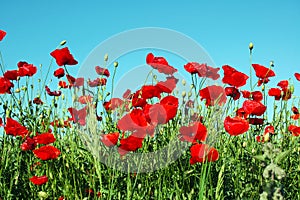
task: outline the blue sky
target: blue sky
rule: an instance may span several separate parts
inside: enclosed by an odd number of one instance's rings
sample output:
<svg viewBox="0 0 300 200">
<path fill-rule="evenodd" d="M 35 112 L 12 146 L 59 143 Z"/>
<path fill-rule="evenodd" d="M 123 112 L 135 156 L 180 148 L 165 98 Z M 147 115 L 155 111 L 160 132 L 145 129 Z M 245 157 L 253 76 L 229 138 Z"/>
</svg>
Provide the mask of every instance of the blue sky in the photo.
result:
<svg viewBox="0 0 300 200">
<path fill-rule="evenodd" d="M 268 65 L 270 60 L 275 60 L 275 71 L 278 76 L 275 80 L 293 78 L 294 83 L 298 84 L 293 77 L 294 72 L 300 72 L 300 38 L 300 2 L 296 0 L 285 1 L 277 0 L 269 0 L 261 1 L 257 0 L 247 1 L 230 0 L 226 1 L 210 1 L 206 0 L 182 1 L 159 0 L 147 1 L 107 1 L 91 0 L 87 1 L 71 0 L 63 0 L 41 1 L 34 0 L 30 1 L 7 1 L 1 3 L 0 22 L 0 29 L 7 31 L 7 37 L 1 42 L 0 47 L 7 69 L 16 68 L 16 63 L 21 60 L 25 60 L 36 65 L 42 64 L 47 66 L 51 58 L 49 54 L 64 38 L 68 41 L 67 45 L 76 59 L 81 63 L 96 46 L 111 36 L 130 29 L 146 27 L 161 27 L 176 30 L 192 38 L 200 44 L 209 54 L 218 67 L 228 64 L 248 74 L 249 68 L 249 54 L 248 45 L 251 40 L 254 44 L 254 53 L 253 62 Z M 76 67 L 72 67 L 71 72 L 76 72 Z M 99 59 L 101 62 L 103 55 L 99 55 Z M 144 57 L 139 59 L 144 61 Z"/>
</svg>

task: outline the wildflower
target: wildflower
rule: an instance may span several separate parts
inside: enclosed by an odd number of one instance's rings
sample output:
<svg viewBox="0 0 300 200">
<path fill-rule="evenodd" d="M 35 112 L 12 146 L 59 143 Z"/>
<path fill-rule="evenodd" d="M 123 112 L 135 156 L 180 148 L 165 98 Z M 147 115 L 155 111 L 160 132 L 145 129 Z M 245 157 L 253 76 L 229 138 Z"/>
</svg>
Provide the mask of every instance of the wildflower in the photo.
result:
<svg viewBox="0 0 300 200">
<path fill-rule="evenodd" d="M 5 131 L 7 135 L 20 136 L 24 137 L 28 134 L 28 130 L 18 122 L 15 120 L 11 118 L 7 118 L 6 120 L 6 124 L 4 128 Z"/>
<path fill-rule="evenodd" d="M 206 144 L 194 144 L 190 149 L 191 154 L 190 163 L 192 165 L 198 162 L 201 163 L 206 162 L 204 161 L 210 162 L 214 162 L 219 159 L 219 154 L 217 150 L 215 148 L 211 147 L 210 147 Z"/>
<path fill-rule="evenodd" d="M 200 90 L 199 93 L 200 91 L 201 100 L 205 99 L 206 101 L 206 106 L 212 106 L 216 104 L 221 105 L 225 103 L 226 103 L 226 97 L 225 93 L 224 88 L 220 86 L 213 85 L 211 86 L 207 86 L 207 87 Z"/>
<path fill-rule="evenodd" d="M 64 76 L 65 74 L 65 72 L 63 68 L 58 68 L 58 69 L 54 71 L 54 76 L 58 78 L 60 78 Z"/>
<path fill-rule="evenodd" d="M 106 85 L 107 81 L 107 79 L 105 78 L 96 78 L 96 79 L 92 81 L 88 81 L 88 85 L 91 87 L 94 87 Z"/>
<path fill-rule="evenodd" d="M 45 174 L 44 176 L 41 176 L 37 177 L 39 176 L 34 176 L 29 179 L 33 184 L 38 185 L 42 185 L 48 182 L 48 178 Z"/>
<path fill-rule="evenodd" d="M 295 73 L 294 75 L 297 80 L 300 81 L 300 73 Z"/>
<path fill-rule="evenodd" d="M 204 142 L 206 140 L 207 136 L 207 130 L 205 126 L 200 122 L 196 122 L 189 126 L 182 126 L 179 131 L 180 133 L 180 140 L 183 141 L 187 141 L 192 143 L 197 142 L 198 139 L 200 142 Z"/>
<path fill-rule="evenodd" d="M 155 69 L 156 69 L 161 73 L 168 74 L 166 75 L 171 75 L 176 72 L 177 72 L 177 69 L 169 65 L 166 59 L 162 57 L 153 57 L 155 56 L 151 53 L 149 53 L 146 58 L 146 63 Z"/>
<path fill-rule="evenodd" d="M 72 54 L 70 52 L 68 48 L 69 47 L 64 47 L 66 48 L 58 49 L 57 49 L 51 52 L 50 55 L 55 58 L 56 62 L 58 66 L 69 65 L 75 65 L 79 63 L 74 59 L 74 58 Z"/>
<path fill-rule="evenodd" d="M 101 66 L 96 66 L 95 69 L 97 74 L 99 75 L 103 75 L 107 77 L 111 76 L 110 75 L 110 71 L 109 73 L 108 69 L 104 68 L 99 67 Z"/>
<path fill-rule="evenodd" d="M 33 139 L 29 137 L 27 137 L 23 143 L 21 145 L 21 150 L 24 151 L 34 150 L 37 145 L 37 144 L 34 139 Z"/>
<path fill-rule="evenodd" d="M 249 125 L 248 121 L 238 116 L 232 118 L 228 116 L 227 116 L 224 121 L 224 127 L 226 131 L 227 132 L 232 136 L 236 136 L 244 133 L 248 131 L 249 127 Z"/>
<path fill-rule="evenodd" d="M 233 98 L 233 100 L 238 100 L 240 97 L 240 93 L 238 89 L 234 87 L 226 87 L 225 90 L 226 96 L 229 96 Z"/>
<path fill-rule="evenodd" d="M 1 42 L 6 35 L 6 32 L 2 30 L 0 30 L 0 40 Z"/>
<path fill-rule="evenodd" d="M 111 99 L 107 102 L 106 103 L 105 101 L 103 105 L 106 111 L 111 111 L 116 109 L 122 106 L 123 104 L 124 103 L 122 99 L 118 98 L 113 98 Z"/>
<path fill-rule="evenodd" d="M 176 88 L 176 85 L 178 81 L 179 80 L 172 76 L 171 77 L 167 77 L 167 80 L 165 81 L 160 81 L 154 86 L 158 88 L 160 92 L 164 92 L 169 94 L 173 92 L 172 91 Z"/>
<path fill-rule="evenodd" d="M 14 85 L 14 84 L 10 82 L 11 81 L 3 77 L 0 77 L 0 94 L 4 94 L 6 93 L 11 94 L 11 93 L 10 89 L 15 86 Z"/>
<path fill-rule="evenodd" d="M 114 133 L 104 134 L 101 135 L 101 140 L 105 146 L 110 147 L 115 146 L 117 144 L 119 137 L 119 133 L 117 132 Z"/>
<path fill-rule="evenodd" d="M 19 61 L 17 65 L 18 65 L 18 74 L 20 77 L 27 76 L 33 76 L 37 71 L 37 67 L 32 64 L 28 64 L 28 63 L 24 61 Z"/>
<path fill-rule="evenodd" d="M 37 136 L 33 137 L 34 141 L 39 144 L 43 144 L 45 145 L 53 143 L 56 140 L 53 134 L 52 133 L 48 133 L 48 132 L 46 133 L 38 134 Z"/>
<path fill-rule="evenodd" d="M 219 72 L 220 68 L 215 68 L 211 67 L 204 63 L 205 64 L 200 64 L 196 62 L 190 62 L 185 65 L 184 64 L 184 69 L 188 72 L 192 74 L 196 74 L 197 73 L 199 77 L 204 77 L 209 78 L 215 80 L 216 80 L 221 76 L 218 74 L 218 70 Z"/>
<path fill-rule="evenodd" d="M 60 154 L 61 153 L 60 150 L 53 146 L 50 146 L 46 145 L 48 146 L 43 146 L 37 149 L 33 150 L 34 155 L 38 158 L 45 161 L 45 160 L 56 159 Z"/>
<path fill-rule="evenodd" d="M 126 155 L 129 151 L 134 151 L 140 148 L 142 148 L 142 145 L 144 138 L 137 137 L 133 135 L 130 135 L 129 137 L 120 140 L 120 145 L 118 149 L 119 154 L 122 156 Z"/>
<path fill-rule="evenodd" d="M 84 108 L 83 108 L 79 110 L 78 110 L 74 108 L 68 108 L 68 110 L 70 113 L 72 117 L 70 120 L 71 120 L 75 123 L 79 123 L 82 127 L 83 126 L 86 124 L 86 119 L 87 111 L 85 106 Z"/>
<path fill-rule="evenodd" d="M 18 80 L 19 74 L 18 70 L 9 70 L 7 71 L 3 74 L 4 78 L 8 79 L 9 80 Z"/>
<path fill-rule="evenodd" d="M 257 77 L 259 78 L 258 85 L 259 86 L 263 83 L 268 83 L 269 79 L 269 77 L 274 77 L 275 75 L 274 71 L 261 65 L 257 64 L 252 64 L 253 67 L 255 71 Z"/>
<path fill-rule="evenodd" d="M 49 96 L 60 96 L 61 95 L 61 91 L 51 91 L 49 87 L 47 86 L 45 86 L 46 91 Z"/>
<path fill-rule="evenodd" d="M 247 80 L 249 77 L 245 74 L 241 72 L 238 71 L 232 67 L 228 65 L 227 65 L 222 66 L 222 67 L 224 71 L 224 76 L 222 80 L 223 83 L 228 84 L 237 88 L 238 88 L 245 85 Z"/>
<path fill-rule="evenodd" d="M 81 96 L 78 98 L 78 102 L 82 104 L 84 104 L 91 103 L 93 99 L 94 98 L 90 95 L 84 95 L 86 96 Z"/>
<path fill-rule="evenodd" d="M 246 113 L 250 115 L 250 114 L 259 116 L 263 115 L 263 114 L 266 110 L 266 106 L 264 105 L 260 102 L 259 102 L 252 100 L 246 100 L 243 104 L 242 108 L 243 108 Z"/>
</svg>

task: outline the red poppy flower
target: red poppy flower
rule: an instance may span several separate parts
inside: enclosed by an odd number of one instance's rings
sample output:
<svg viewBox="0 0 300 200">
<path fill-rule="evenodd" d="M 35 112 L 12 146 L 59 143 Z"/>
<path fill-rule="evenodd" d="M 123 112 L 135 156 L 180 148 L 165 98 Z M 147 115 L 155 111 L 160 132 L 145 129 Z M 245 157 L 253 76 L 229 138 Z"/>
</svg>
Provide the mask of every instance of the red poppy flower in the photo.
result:
<svg viewBox="0 0 300 200">
<path fill-rule="evenodd" d="M 59 69 L 55 70 L 54 75 L 55 77 L 60 78 L 64 76 L 65 74 L 65 72 L 63 68 L 57 68 Z"/>
<path fill-rule="evenodd" d="M 82 104 L 87 104 L 92 102 L 93 98 L 91 95 L 84 95 L 86 96 L 81 96 L 78 98 L 78 102 Z"/>
<path fill-rule="evenodd" d="M 3 77 L 0 77 L 0 94 L 4 94 L 6 93 L 11 94 L 11 93 L 10 89 L 15 86 L 14 85 L 14 84 L 10 82 L 11 81 Z"/>
<path fill-rule="evenodd" d="M 11 118 L 7 118 L 6 120 L 6 124 L 4 128 L 5 131 L 7 135 L 20 136 L 24 137 L 28 134 L 28 130 L 18 122 L 15 120 Z"/>
<path fill-rule="evenodd" d="M 38 158 L 45 161 L 45 160 L 49 160 L 58 158 L 58 157 L 60 154 L 61 153 L 60 150 L 53 146 L 50 146 L 46 145 L 48 146 L 43 146 L 37 149 L 33 150 L 34 155 Z"/>
<path fill-rule="evenodd" d="M 227 132 L 232 136 L 236 136 L 244 133 L 248 131 L 249 127 L 249 125 L 248 121 L 242 118 L 237 116 L 237 117 L 232 118 L 228 116 L 227 116 L 224 121 L 224 127 Z"/>
<path fill-rule="evenodd" d="M 35 97 L 37 98 L 34 98 L 33 103 L 37 105 L 42 105 L 43 103 L 43 102 L 39 97 Z"/>
<path fill-rule="evenodd" d="M 300 127 L 294 125 L 290 125 L 288 128 L 288 130 L 293 134 L 291 135 L 298 137 L 296 136 L 300 136 Z"/>
<path fill-rule="evenodd" d="M 280 100 L 281 98 L 281 90 L 278 88 L 272 88 L 268 91 L 268 95 L 270 96 L 274 96 L 275 98 L 275 100 Z"/>
<path fill-rule="evenodd" d="M 218 152 L 215 148 L 211 147 L 210 147 L 206 144 L 194 144 L 190 149 L 191 154 L 190 163 L 192 165 L 198 162 L 200 163 L 209 162 L 213 162 L 217 161 L 219 157 L 219 153 Z"/>
<path fill-rule="evenodd" d="M 139 90 L 132 95 L 132 100 L 131 100 L 133 108 L 134 107 L 141 107 L 143 108 L 147 103 L 146 99 L 144 97 L 143 99 L 139 91 L 141 90 Z"/>
<path fill-rule="evenodd" d="M 167 116 L 166 120 L 165 124 L 166 123 L 171 120 L 176 116 L 178 108 L 179 102 L 178 98 L 175 97 L 170 95 L 171 96 L 167 96 L 162 99 L 161 98 L 160 105 L 162 105 L 163 106 L 165 111 L 166 111 Z"/>
<path fill-rule="evenodd" d="M 0 127 L 4 126 L 3 125 L 3 121 L 1 117 L 0 119 Z"/>
<path fill-rule="evenodd" d="M 99 67 L 101 66 L 96 66 L 95 69 L 97 74 L 99 75 L 103 75 L 107 77 L 111 76 L 110 75 L 110 71 L 109 73 L 108 69 L 104 68 Z"/>
<path fill-rule="evenodd" d="M 159 88 L 159 91 L 162 92 L 168 93 L 170 94 L 176 87 L 176 85 L 178 81 L 179 80 L 172 76 L 171 77 L 167 77 L 167 80 L 165 81 L 161 81 L 156 84 L 155 87 Z"/>
<path fill-rule="evenodd" d="M 246 98 L 250 99 L 251 95 L 251 92 L 246 90 L 245 90 L 241 91 L 241 92 L 244 98 Z"/>
<path fill-rule="evenodd" d="M 270 77 L 274 77 L 275 75 L 274 71 L 261 65 L 257 64 L 252 64 L 253 67 L 255 71 L 257 77 L 261 79 L 265 79 Z"/>
<path fill-rule="evenodd" d="M 226 96 L 229 96 L 233 98 L 233 100 L 238 100 L 240 97 L 240 93 L 238 89 L 234 87 L 226 87 L 225 90 Z"/>
<path fill-rule="evenodd" d="M 45 86 L 46 91 L 49 96 L 60 96 L 61 95 L 61 91 L 51 91 L 49 87 L 47 86 Z"/>
<path fill-rule="evenodd" d="M 18 70 L 10 70 L 6 71 L 3 75 L 4 77 L 5 78 L 9 80 L 17 80 L 19 76 L 19 74 Z"/>
<path fill-rule="evenodd" d="M 209 78 L 215 80 L 216 80 L 221 76 L 218 74 L 218 70 L 219 72 L 220 68 L 215 68 L 211 67 L 204 63 L 205 64 L 200 64 L 196 62 L 189 62 L 191 63 L 187 63 L 184 67 L 186 71 L 192 74 L 196 74 L 197 73 L 199 77 L 204 77 Z"/>
<path fill-rule="evenodd" d="M 79 123 L 82 127 L 83 126 L 86 124 L 86 119 L 87 111 L 85 106 L 84 108 L 83 108 L 79 110 L 78 110 L 74 108 L 68 108 L 68 110 L 70 113 L 72 117 L 70 120 L 71 120 L 75 123 Z"/>
<path fill-rule="evenodd" d="M 177 72 L 177 69 L 169 65 L 165 58 L 161 57 L 153 57 L 155 56 L 151 53 L 149 53 L 146 58 L 146 63 L 155 69 L 156 69 L 161 73 L 168 74 L 166 75 L 171 75 L 176 72 Z"/>
<path fill-rule="evenodd" d="M 19 69 L 18 70 L 18 74 L 20 77 L 27 76 L 33 76 L 37 71 L 37 67 L 36 67 L 32 64 L 28 64 L 27 62 L 21 61 L 17 64 Z"/>
<path fill-rule="evenodd" d="M 266 109 L 266 106 L 264 105 L 260 102 L 259 102 L 252 100 L 246 100 L 243 104 L 243 106 L 242 106 L 245 112 L 249 114 L 250 116 L 250 114 L 259 116 L 263 115 Z"/>
<path fill-rule="evenodd" d="M 76 80 L 76 78 L 68 74 L 66 76 L 68 81 L 71 86 L 73 86 Z"/>
<path fill-rule="evenodd" d="M 117 143 L 119 138 L 119 134 L 120 133 L 116 132 L 115 133 L 103 134 L 101 140 L 105 146 L 110 147 L 115 146 Z"/>
<path fill-rule="evenodd" d="M 43 134 L 39 134 L 32 139 L 34 139 L 36 143 L 40 144 L 44 144 L 45 145 L 53 143 L 56 140 L 53 134 L 51 133 L 41 133 Z"/>
<path fill-rule="evenodd" d="M 96 79 L 92 81 L 88 81 L 88 85 L 91 87 L 94 87 L 106 85 L 107 81 L 107 79 L 105 78 L 96 78 Z"/>
<path fill-rule="evenodd" d="M 57 49 L 50 53 L 51 56 L 54 57 L 58 66 L 69 65 L 74 65 L 78 64 L 78 63 L 74 58 L 70 52 L 68 48 L 69 47 L 64 47 L 66 48 L 58 49 Z"/>
<path fill-rule="evenodd" d="M 48 182 L 48 178 L 45 174 L 44 176 L 39 176 L 41 177 L 35 176 L 34 176 L 29 179 L 33 184 L 38 185 L 42 185 Z"/>
<path fill-rule="evenodd" d="M 123 104 L 124 103 L 122 99 L 118 98 L 114 98 L 110 99 L 108 102 L 104 102 L 104 104 L 103 105 L 106 111 L 111 111 L 121 107 Z"/>
<path fill-rule="evenodd" d="M 2 30 L 0 30 L 0 40 L 1 42 L 6 35 L 6 32 Z"/>
<path fill-rule="evenodd" d="M 58 83 L 59 87 L 64 88 L 68 88 L 68 86 L 66 82 L 64 81 L 59 81 L 59 85 Z"/>
<path fill-rule="evenodd" d="M 198 141 L 196 140 L 203 142 L 206 140 L 207 136 L 207 130 L 205 126 L 200 122 L 196 122 L 192 124 L 194 125 L 186 126 L 182 126 L 179 131 L 180 133 L 181 138 L 179 139 L 182 141 L 187 141 L 193 143 Z"/>
<path fill-rule="evenodd" d="M 129 151 L 134 151 L 140 148 L 142 148 L 142 145 L 144 138 L 136 137 L 134 135 L 130 135 L 129 137 L 120 140 L 120 145 L 118 149 L 119 154 L 122 156 L 126 155 Z"/>
<path fill-rule="evenodd" d="M 141 89 L 136 92 L 140 94 L 142 98 L 146 99 L 150 99 L 154 97 L 160 98 L 161 97 L 160 92 L 161 94 L 160 88 L 152 85 L 143 85 Z"/>
<path fill-rule="evenodd" d="M 33 139 L 29 137 L 27 137 L 23 143 L 21 145 L 21 150 L 24 151 L 34 150 L 37 145 L 37 144 L 34 139 Z"/>
<path fill-rule="evenodd" d="M 247 80 L 249 77 L 245 74 L 241 72 L 240 72 L 228 65 L 227 65 L 222 66 L 222 67 L 224 71 L 224 76 L 222 80 L 223 83 L 228 84 L 230 85 L 238 88 L 245 85 Z"/>
<path fill-rule="evenodd" d="M 83 77 L 79 77 L 78 79 L 77 77 L 74 83 L 75 88 L 76 87 L 80 87 L 84 85 L 84 78 Z"/>
<path fill-rule="evenodd" d="M 263 100 L 263 96 L 262 92 L 258 91 L 254 91 L 252 92 L 251 93 L 252 99 L 255 101 L 259 102 Z"/>
<path fill-rule="evenodd" d="M 148 122 L 154 125 L 161 124 L 165 124 L 167 121 L 167 112 L 164 108 L 163 106 L 158 103 L 153 105 L 148 104 L 145 106 L 144 106 L 143 110 L 145 114 L 146 118 Z"/>
<path fill-rule="evenodd" d="M 212 106 L 216 104 L 222 105 L 222 104 L 226 103 L 226 94 L 223 87 L 214 85 L 210 86 L 207 86 L 207 87 L 200 90 L 200 92 L 201 100 L 205 99 L 206 101 L 206 106 Z"/>
<path fill-rule="evenodd" d="M 281 81 L 276 85 L 279 86 L 283 91 L 287 91 L 288 90 L 289 82 L 287 80 L 283 80 Z"/>
<path fill-rule="evenodd" d="M 293 106 L 292 109 L 292 111 L 294 115 L 291 116 L 292 119 L 297 120 L 300 118 L 300 116 L 299 111 L 297 107 Z"/>
<path fill-rule="evenodd" d="M 142 109 L 135 109 L 130 112 L 130 113 L 125 115 L 118 121 L 117 126 L 118 129 L 124 131 L 134 131 L 144 129 L 145 131 L 145 129 L 148 124 L 145 116 Z"/>
<path fill-rule="evenodd" d="M 294 75 L 297 80 L 300 81 L 300 73 L 295 73 Z"/>
</svg>

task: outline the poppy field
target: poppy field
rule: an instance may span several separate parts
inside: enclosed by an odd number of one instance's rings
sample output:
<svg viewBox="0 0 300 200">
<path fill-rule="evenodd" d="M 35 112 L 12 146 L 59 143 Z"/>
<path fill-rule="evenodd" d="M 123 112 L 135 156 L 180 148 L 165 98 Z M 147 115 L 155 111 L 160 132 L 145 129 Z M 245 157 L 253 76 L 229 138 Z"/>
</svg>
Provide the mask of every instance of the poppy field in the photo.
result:
<svg viewBox="0 0 300 200">
<path fill-rule="evenodd" d="M 168 58 L 156 55 L 150 51 L 145 55 L 145 63 L 151 71 L 145 83 L 136 89 L 128 88 L 120 97 L 114 96 L 114 78 L 122 64 L 115 60 L 108 68 L 109 55 L 103 55 L 103 66 L 93 66 L 96 78 L 78 77 L 68 71 L 70 67 L 80 66 L 65 40 L 49 53 L 50 65 L 41 67 L 26 61 L 18 61 L 14 69 L 7 69 L 1 54 L 0 97 L 0 200 L 19 199 L 163 199 L 279 199 L 300 199 L 300 163 L 299 159 L 300 151 L 299 139 L 300 131 L 300 102 L 295 93 L 296 84 L 300 84 L 300 73 L 295 73 L 278 82 L 271 80 L 277 75 L 273 61 L 267 66 L 253 62 L 254 47 L 252 43 L 248 46 L 250 59 L 249 67 L 242 72 L 227 64 L 215 68 L 203 63 L 189 61 L 184 66 L 180 66 L 190 80 L 180 80 L 177 75 L 176 63 L 167 62 Z M 5 41 L 6 32 L 0 29 L 0 54 Z M 188 91 L 177 91 L 182 86 L 188 86 Z M 211 80 L 213 84 L 207 84 L 207 80 Z"/>
</svg>

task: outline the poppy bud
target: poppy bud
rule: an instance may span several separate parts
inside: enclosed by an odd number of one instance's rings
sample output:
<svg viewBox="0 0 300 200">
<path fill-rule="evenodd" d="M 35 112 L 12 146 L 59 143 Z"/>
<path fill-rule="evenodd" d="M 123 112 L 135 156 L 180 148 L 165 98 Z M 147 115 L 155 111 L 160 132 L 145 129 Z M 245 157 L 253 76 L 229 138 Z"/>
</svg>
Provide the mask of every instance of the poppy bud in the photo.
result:
<svg viewBox="0 0 300 200">
<path fill-rule="evenodd" d="M 182 94 L 183 99 L 186 95 L 186 92 L 184 90 L 182 93 Z"/>
<path fill-rule="evenodd" d="M 21 89 L 21 90 L 26 91 L 27 89 L 26 85 L 25 87 L 24 85 Z"/>
<path fill-rule="evenodd" d="M 264 91 L 265 87 L 263 84 L 261 87 L 262 91 Z"/>
<path fill-rule="evenodd" d="M 64 40 L 60 42 L 60 46 L 61 46 L 65 45 L 67 41 L 65 40 Z"/>
<path fill-rule="evenodd" d="M 65 99 L 65 95 L 63 94 L 61 96 L 63 101 Z"/>
<path fill-rule="evenodd" d="M 19 93 L 20 91 L 20 89 L 18 87 L 15 91 L 15 93 Z"/>
<path fill-rule="evenodd" d="M 249 49 L 251 52 L 254 46 L 252 42 L 250 42 L 249 45 Z"/>
<path fill-rule="evenodd" d="M 192 93 L 190 92 L 188 92 L 188 97 L 191 97 L 192 95 Z"/>
<path fill-rule="evenodd" d="M 242 146 L 245 148 L 247 145 L 247 143 L 245 142 L 243 142 Z"/>
<path fill-rule="evenodd" d="M 42 191 L 40 191 L 39 193 L 38 191 L 38 196 L 40 199 L 44 199 L 48 198 L 48 194 L 46 192 Z"/>
<path fill-rule="evenodd" d="M 118 62 L 114 62 L 113 65 L 114 63 L 114 67 L 118 67 Z"/>
<path fill-rule="evenodd" d="M 274 67 L 274 61 L 270 61 L 270 66 L 273 67 Z"/>
<path fill-rule="evenodd" d="M 108 54 L 105 54 L 104 57 L 104 61 L 108 61 Z"/>
<path fill-rule="evenodd" d="M 294 85 L 290 85 L 289 91 L 290 89 L 291 94 L 293 94 L 294 90 Z"/>
<path fill-rule="evenodd" d="M 153 79 L 156 80 L 157 79 L 157 75 L 153 75 Z"/>
<path fill-rule="evenodd" d="M 253 147 L 252 152 L 253 153 L 255 153 L 255 149 Z"/>
<path fill-rule="evenodd" d="M 186 84 L 186 82 L 183 78 L 182 83 L 182 85 L 185 86 Z"/>
</svg>

